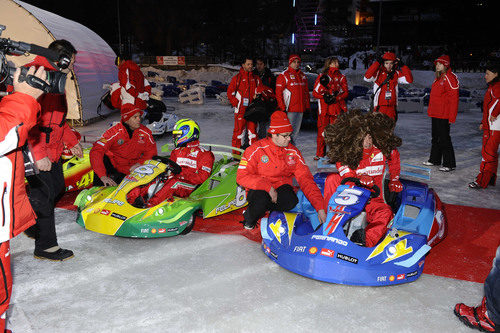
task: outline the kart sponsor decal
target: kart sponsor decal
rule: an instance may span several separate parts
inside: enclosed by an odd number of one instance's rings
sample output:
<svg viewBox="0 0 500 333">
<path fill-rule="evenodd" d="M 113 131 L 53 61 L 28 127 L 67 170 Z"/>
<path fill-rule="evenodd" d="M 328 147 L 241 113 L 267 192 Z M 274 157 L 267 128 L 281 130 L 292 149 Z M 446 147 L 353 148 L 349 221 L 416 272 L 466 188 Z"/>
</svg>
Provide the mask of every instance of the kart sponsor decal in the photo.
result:
<svg viewBox="0 0 500 333">
<path fill-rule="evenodd" d="M 311 235 L 311 239 L 321 240 L 325 240 L 331 242 L 336 243 L 343 246 L 347 246 L 348 245 L 347 241 L 342 240 L 335 237 L 320 235 L 313 235 L 312 237 Z"/>
<path fill-rule="evenodd" d="M 136 182 L 137 180 L 136 178 L 131 175 L 133 174 L 130 174 L 126 176 L 125 179 L 132 182 Z"/>
<path fill-rule="evenodd" d="M 264 163 L 268 163 L 269 161 L 269 157 L 267 155 L 263 155 L 261 158 L 261 161 Z"/>
<path fill-rule="evenodd" d="M 341 253 L 337 253 L 337 258 L 351 263 L 356 264 L 358 263 L 358 259 L 354 257 L 349 256 Z"/>
<path fill-rule="evenodd" d="M 153 229 L 155 228 L 151 229 L 151 233 L 156 234 L 157 233 L 157 229 Z"/>
<path fill-rule="evenodd" d="M 305 252 L 306 248 L 306 246 L 295 246 L 293 252 Z"/>
<path fill-rule="evenodd" d="M 279 258 L 277 257 L 279 256 L 272 251 L 269 251 L 269 254 L 275 259 Z"/>
<path fill-rule="evenodd" d="M 220 206 L 215 209 L 215 213 L 218 214 L 222 213 L 229 209 L 234 208 L 238 208 L 244 206 L 246 202 L 246 191 L 243 187 L 239 186 L 237 186 L 236 191 L 236 195 L 234 199 L 230 201 L 226 204 Z"/>
<path fill-rule="evenodd" d="M 334 214 L 328 223 L 325 229 L 328 235 L 333 233 L 344 215 L 342 214 Z"/>
<path fill-rule="evenodd" d="M 394 275 L 392 275 L 389 277 L 389 281 L 393 282 L 395 279 Z"/>
<path fill-rule="evenodd" d="M 178 228 L 176 227 L 172 228 L 168 228 L 167 231 L 168 232 L 173 232 L 178 231 Z"/>
<path fill-rule="evenodd" d="M 127 217 L 116 213 L 112 213 L 111 216 L 112 217 L 119 219 L 123 221 L 127 219 Z"/>
<path fill-rule="evenodd" d="M 105 215 L 109 215 L 111 212 L 108 210 L 102 210 L 100 213 L 100 214 Z"/>
<path fill-rule="evenodd" d="M 165 233 L 166 231 L 166 229 L 164 228 L 160 228 L 159 230 L 158 228 L 158 233 Z"/>
<path fill-rule="evenodd" d="M 421 268 L 424 263 L 424 260 L 421 260 L 418 264 L 419 268 Z"/>
<path fill-rule="evenodd" d="M 154 173 L 154 168 L 155 170 L 156 166 L 151 164 L 144 164 L 146 165 L 142 165 L 136 168 L 135 168 L 133 172 L 138 174 L 141 175 L 150 175 Z"/>
<path fill-rule="evenodd" d="M 406 277 L 409 278 L 414 276 L 418 274 L 418 271 L 414 271 L 410 273 L 408 273 L 407 272 Z"/>
<path fill-rule="evenodd" d="M 328 249 L 322 248 L 320 254 L 320 255 L 329 257 L 333 258 L 335 253 L 335 251 Z"/>
<path fill-rule="evenodd" d="M 397 237 L 393 237 L 388 233 L 382 242 L 378 244 L 375 248 L 367 258 L 366 260 L 369 260 L 374 257 L 384 252 L 384 249 L 393 241 L 399 238 L 401 238 L 411 233 L 409 232 L 398 230 L 396 236 Z M 390 260 L 396 259 L 398 257 L 394 257 Z M 406 246 L 406 241 L 405 244 Z"/>
<path fill-rule="evenodd" d="M 107 198 L 106 197 L 103 201 L 107 203 L 114 204 L 121 206 L 125 203 L 119 200 Z"/>
<path fill-rule="evenodd" d="M 329 206 L 328 209 L 328 213 L 331 213 L 346 214 L 350 215 L 351 213 L 347 211 L 345 211 L 346 206 L 334 206 L 336 207 Z"/>
<path fill-rule="evenodd" d="M 378 276 L 377 278 L 377 282 L 386 282 L 387 280 L 387 276 Z"/>
<path fill-rule="evenodd" d="M 382 262 L 384 263 L 388 262 L 406 255 L 412 252 L 413 252 L 413 248 L 411 246 L 407 247 L 407 240 L 408 239 L 404 238 L 395 245 L 394 246 L 390 246 L 389 245 L 387 253 L 388 252 L 387 256 L 389 256 Z"/>
<path fill-rule="evenodd" d="M 344 190 L 335 197 L 334 201 L 337 205 L 348 206 L 354 205 L 358 203 L 360 201 L 359 198 L 363 193 L 362 191 L 357 189 L 351 188 L 345 188 Z"/>
<path fill-rule="evenodd" d="M 275 236 L 277 240 L 281 243 L 281 238 L 285 233 L 285 229 L 284 224 L 286 223 L 288 230 L 288 235 L 289 245 L 291 245 L 291 240 L 294 228 L 295 222 L 297 218 L 298 214 L 294 213 L 287 212 L 283 212 L 284 216 L 284 222 L 280 219 L 279 219 L 274 223 L 269 224 L 269 227 Z"/>
<path fill-rule="evenodd" d="M 265 244 L 263 242 L 263 247 L 268 254 L 270 252 L 270 248 Z"/>
<path fill-rule="evenodd" d="M 317 252 L 317 248 L 316 247 L 312 247 L 309 249 L 309 253 L 312 254 L 316 254 Z"/>
<path fill-rule="evenodd" d="M 405 274 L 398 274 L 397 276 L 397 280 L 404 280 L 405 278 Z"/>
<path fill-rule="evenodd" d="M 273 233 L 276 239 L 281 243 L 281 237 L 285 232 L 285 230 L 283 226 L 282 225 L 282 221 L 283 220 L 279 219 L 274 223 L 269 224 L 269 227 Z"/>
<path fill-rule="evenodd" d="M 140 232 L 143 233 L 149 233 L 150 230 L 148 228 L 146 229 L 141 229 Z"/>
<path fill-rule="evenodd" d="M 181 221 L 180 223 L 179 221 L 179 226 L 182 226 L 188 223 L 188 221 Z"/>
</svg>

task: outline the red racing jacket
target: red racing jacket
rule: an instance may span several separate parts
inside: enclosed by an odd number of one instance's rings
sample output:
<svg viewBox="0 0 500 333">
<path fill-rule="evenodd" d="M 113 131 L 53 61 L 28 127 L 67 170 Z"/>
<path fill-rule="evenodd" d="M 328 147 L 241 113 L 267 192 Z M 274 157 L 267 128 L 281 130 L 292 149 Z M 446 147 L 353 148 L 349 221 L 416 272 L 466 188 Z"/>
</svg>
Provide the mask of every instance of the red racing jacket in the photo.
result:
<svg viewBox="0 0 500 333">
<path fill-rule="evenodd" d="M 118 76 L 119 82 L 115 83 L 111 86 L 111 101 L 113 106 L 118 109 L 121 109 L 121 105 L 129 103 L 134 105 L 142 110 L 147 109 L 147 102 L 151 93 L 151 87 L 149 83 L 145 78 L 139 66 L 135 62 L 128 60 L 120 64 L 118 70 Z"/>
<path fill-rule="evenodd" d="M 390 158 L 386 158 L 380 150 L 374 146 L 370 149 L 363 149 L 363 159 L 361 160 L 357 169 L 353 170 L 348 167 L 338 162 L 336 164 L 337 168 L 342 179 L 350 177 L 358 178 L 362 175 L 368 175 L 373 177 L 375 185 L 379 187 L 382 193 L 383 189 L 384 173 L 386 169 L 386 161 L 388 166 L 390 178 L 392 180 L 399 180 L 400 172 L 400 155 L 397 149 L 394 149 L 391 153 Z M 333 188 L 333 182 L 325 182 L 324 197 L 328 200 L 335 192 L 337 188 Z"/>
<path fill-rule="evenodd" d="M 228 87 L 227 92 L 227 96 L 231 104 L 234 108 L 234 114 L 244 114 L 247 106 L 251 103 L 255 95 L 261 93 L 265 87 L 263 86 L 259 77 L 251 72 L 247 72 L 241 67 L 239 73 L 233 77 Z"/>
<path fill-rule="evenodd" d="M 178 179 L 194 185 L 198 185 L 204 182 L 211 174 L 214 161 L 214 157 L 213 153 L 200 146 L 198 140 L 186 144 L 186 146 L 177 148 L 172 151 L 170 158 L 172 160 L 182 167 L 182 172 L 174 177 Z"/>
<path fill-rule="evenodd" d="M 347 112 L 347 109 L 345 100 L 348 96 L 348 86 L 346 77 L 336 68 L 330 67 L 327 74 L 330 79 L 327 88 L 320 84 L 320 79 L 323 74 L 320 74 L 316 79 L 313 91 L 313 97 L 318 98 L 318 114 L 321 115 L 325 114 L 332 115 L 338 115 L 342 112 Z M 325 93 L 336 95 L 336 102 L 329 105 L 324 101 L 324 95 Z"/>
<path fill-rule="evenodd" d="M 397 106 L 398 83 L 409 84 L 413 82 L 413 77 L 411 71 L 406 65 L 401 67 L 402 68 L 393 71 L 393 77 L 386 82 L 388 75 L 389 74 L 384 66 L 379 64 L 376 60 L 367 70 L 363 79 L 368 82 L 374 82 L 373 92 L 375 93 L 374 98 L 374 107 L 379 106 Z M 385 83 L 381 88 L 380 85 L 385 82 Z"/>
<path fill-rule="evenodd" d="M 311 173 L 300 152 L 296 147 L 290 144 L 286 147 L 280 147 L 274 144 L 271 138 L 268 137 L 256 142 L 246 149 L 240 162 L 237 173 L 237 183 L 247 189 L 270 191 L 271 187 L 275 189 L 285 184 L 292 185 L 293 177 L 295 177 L 300 187 L 313 206 L 317 210 L 324 209 L 323 197 L 313 178 Z"/>
<path fill-rule="evenodd" d="M 80 142 L 66 121 L 67 107 L 66 94 L 59 94 L 45 93 L 38 98 L 41 108 L 41 113 L 37 120 L 37 124 L 29 131 L 28 142 L 35 159 L 37 161 L 47 157 L 53 162 L 57 162 L 61 157 L 65 144 L 68 149 L 70 149 Z M 44 57 L 37 56 L 34 61 L 24 66 L 26 67 L 33 66 L 44 66 L 47 71 L 56 70 Z"/>
<path fill-rule="evenodd" d="M 429 117 L 443 119 L 448 119 L 450 123 L 454 123 L 456 119 L 458 109 L 459 97 L 459 82 L 457 76 L 449 69 L 439 77 L 435 79 L 432 85 L 430 95 L 428 108 L 427 112 Z"/>
<path fill-rule="evenodd" d="M 130 136 L 124 124 L 120 122 L 105 131 L 101 138 L 93 144 L 89 155 L 92 168 L 98 177 L 106 176 L 106 170 L 103 159 L 105 154 L 109 157 L 114 167 L 120 172 L 126 175 L 130 173 L 130 167 L 138 163 L 140 164 L 156 155 L 157 153 L 156 143 L 151 132 L 148 128 L 141 124 L 140 127 L 132 132 L 132 136 Z"/>
<path fill-rule="evenodd" d="M 491 130 L 500 131 L 500 81 L 496 81 L 495 83 L 489 85 L 484 97 L 483 104 L 483 116 L 482 120 L 483 130 Z M 493 123 L 489 121 L 490 116 L 497 117 L 497 118 Z"/>
<path fill-rule="evenodd" d="M 0 243 L 7 241 L 22 232 L 35 223 L 36 216 L 31 206 L 26 192 L 25 179 L 24 158 L 20 147 L 24 145 L 28 136 L 28 132 L 36 123 L 36 116 L 41 107 L 33 97 L 22 93 L 17 92 L 5 97 L 0 102 L 0 183 L 2 187 L 2 193 L 0 209 Z"/>
<path fill-rule="evenodd" d="M 303 112 L 310 109 L 310 99 L 307 79 L 304 73 L 300 70 L 295 70 L 289 67 L 278 76 L 276 83 L 276 97 L 279 110 L 286 112 Z"/>
</svg>

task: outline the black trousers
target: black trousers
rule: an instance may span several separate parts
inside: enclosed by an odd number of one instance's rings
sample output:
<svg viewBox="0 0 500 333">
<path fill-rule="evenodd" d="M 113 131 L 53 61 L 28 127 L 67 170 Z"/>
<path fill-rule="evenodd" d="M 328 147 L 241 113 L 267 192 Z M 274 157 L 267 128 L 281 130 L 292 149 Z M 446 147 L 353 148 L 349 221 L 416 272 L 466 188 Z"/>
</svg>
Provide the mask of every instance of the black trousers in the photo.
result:
<svg viewBox="0 0 500 333">
<path fill-rule="evenodd" d="M 111 161 L 107 155 L 104 155 L 103 161 L 106 169 L 106 175 L 112 179 L 118 184 L 121 182 L 126 175 L 120 172 L 112 165 Z M 101 180 L 98 176 L 94 174 L 94 178 L 93 183 L 94 186 L 104 186 L 103 182 Z"/>
<path fill-rule="evenodd" d="M 298 202 L 298 198 L 294 191 L 292 186 L 285 184 L 276 189 L 278 195 L 276 203 L 273 203 L 268 192 L 263 190 L 248 190 L 247 196 L 248 206 L 244 214 L 245 221 L 250 222 L 255 222 L 259 219 L 264 216 L 266 212 L 274 210 L 279 211 L 286 211 L 290 210 L 296 206 Z"/>
<path fill-rule="evenodd" d="M 63 191 L 65 186 L 61 159 L 57 162 L 53 163 L 50 171 L 40 171 L 39 174 L 27 177 L 29 185 L 29 190 L 28 194 L 30 202 L 37 216 L 36 223 L 31 230 L 35 236 L 35 249 L 41 250 L 45 250 L 51 247 L 58 246 L 55 225 L 55 219 L 54 212 L 55 204 L 60 195 Z"/>
<path fill-rule="evenodd" d="M 456 166 L 455 156 L 450 134 L 450 125 L 448 119 L 431 118 L 432 122 L 432 134 L 431 149 L 429 161 L 430 162 L 436 165 L 441 165 L 441 164 L 445 167 L 455 168 Z"/>
</svg>

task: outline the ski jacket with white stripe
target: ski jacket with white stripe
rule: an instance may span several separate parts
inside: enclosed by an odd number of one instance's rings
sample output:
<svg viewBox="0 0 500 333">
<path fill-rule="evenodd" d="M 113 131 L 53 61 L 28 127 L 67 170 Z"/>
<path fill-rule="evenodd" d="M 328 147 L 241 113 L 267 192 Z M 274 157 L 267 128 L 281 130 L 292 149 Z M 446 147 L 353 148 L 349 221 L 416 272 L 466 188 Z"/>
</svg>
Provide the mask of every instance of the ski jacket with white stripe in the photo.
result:
<svg viewBox="0 0 500 333">
<path fill-rule="evenodd" d="M 326 88 L 320 83 L 320 79 L 323 74 L 318 75 L 317 79 L 316 79 L 313 91 L 313 97 L 317 98 L 319 107 L 318 112 L 319 115 L 325 114 L 334 115 L 338 115 L 342 112 L 347 112 L 347 109 L 345 100 L 348 96 L 348 86 L 346 77 L 336 68 L 330 67 L 327 74 L 329 76 L 330 80 Z M 328 105 L 324 100 L 324 96 L 326 93 L 331 94 L 336 96 L 336 103 Z"/>
<path fill-rule="evenodd" d="M 307 79 L 304 73 L 300 69 L 296 70 L 290 67 L 289 67 L 278 76 L 276 83 L 276 97 L 279 110 L 286 112 L 303 112 L 310 109 L 310 98 Z"/>
<path fill-rule="evenodd" d="M 438 78 L 435 78 L 431 88 L 429 103 L 427 111 L 429 117 L 444 119 L 448 119 L 449 123 L 454 123 L 456 119 L 458 109 L 459 97 L 459 82 L 457 76 L 449 69 Z"/>
<path fill-rule="evenodd" d="M 156 143 L 150 130 L 145 126 L 141 124 L 139 128 L 133 131 L 131 136 L 124 124 L 120 122 L 107 130 L 98 141 L 94 143 L 89 155 L 91 164 L 94 171 L 99 178 L 107 175 L 103 159 L 105 154 L 109 157 L 112 164 L 118 171 L 126 175 L 130 173 L 130 167 L 138 163 L 140 164 L 156 155 L 157 151 Z"/>
<path fill-rule="evenodd" d="M 406 65 L 397 70 L 393 70 L 392 78 L 386 81 L 389 73 L 384 66 L 375 61 L 367 70 L 363 79 L 368 82 L 374 82 L 373 92 L 375 93 L 374 98 L 374 107 L 379 106 L 397 106 L 398 88 L 398 83 L 405 84 L 409 84 L 413 82 L 413 77 L 411 71 Z M 383 86 L 380 85 L 384 82 Z"/>
<path fill-rule="evenodd" d="M 491 130 L 500 131 L 500 81 L 497 81 L 489 86 L 485 94 L 483 104 L 483 118 L 482 120 L 483 130 Z M 489 120 L 491 116 L 498 118 L 493 122 Z"/>
<path fill-rule="evenodd" d="M 40 107 L 39 103 L 31 96 L 18 92 L 16 92 L 11 95 L 4 97 L 0 102 L 0 192 L 0 243 L 7 241 L 22 232 L 35 223 L 35 216 L 26 193 L 24 160 L 21 148 L 26 142 L 30 128 L 36 124 L 36 117 Z"/>
<path fill-rule="evenodd" d="M 270 191 L 271 187 L 276 189 L 281 186 L 287 184 L 293 186 L 293 177 L 295 177 L 300 187 L 313 206 L 317 210 L 324 209 L 323 197 L 319 189 L 314 181 L 313 177 L 300 152 L 294 145 L 290 144 L 286 147 L 280 147 L 274 144 L 271 137 L 268 137 L 258 141 L 245 150 L 239 165 L 237 173 L 237 183 L 247 189 Z"/>
<path fill-rule="evenodd" d="M 264 88 L 259 77 L 251 72 L 247 72 L 241 67 L 239 73 L 233 77 L 228 87 L 227 92 L 227 96 L 231 104 L 234 108 L 234 114 L 244 114 L 246 109 L 253 99 L 255 95 L 261 93 Z"/>
</svg>

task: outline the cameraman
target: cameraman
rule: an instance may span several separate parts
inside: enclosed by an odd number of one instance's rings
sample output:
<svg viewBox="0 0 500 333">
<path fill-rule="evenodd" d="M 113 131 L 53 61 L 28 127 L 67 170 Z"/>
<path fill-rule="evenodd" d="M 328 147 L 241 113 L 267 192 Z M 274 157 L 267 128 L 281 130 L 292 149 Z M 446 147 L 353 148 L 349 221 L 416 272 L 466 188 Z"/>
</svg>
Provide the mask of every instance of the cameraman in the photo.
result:
<svg viewBox="0 0 500 333">
<path fill-rule="evenodd" d="M 35 238 L 35 247 L 34 254 L 35 258 L 62 261 L 73 257 L 73 251 L 59 248 L 57 240 L 55 225 L 54 209 L 57 198 L 64 189 L 64 180 L 61 157 L 65 144 L 76 157 L 83 157 L 82 149 L 76 136 L 66 122 L 67 107 L 65 94 L 44 93 L 38 100 L 41 106 L 41 114 L 38 119 L 37 124 L 29 133 L 28 141 L 30 145 L 40 174 L 27 177 L 30 189 L 29 199 L 37 215 L 36 225 L 27 230 L 26 234 L 30 237 Z M 76 50 L 71 43 L 65 40 L 56 40 L 49 45 L 49 49 L 67 57 L 72 60 L 65 72 L 71 72 L 75 60 Z M 29 65 L 42 66 L 50 70 L 57 70 L 44 58 L 39 56 Z"/>
<path fill-rule="evenodd" d="M 12 288 L 12 279 L 10 267 L 9 240 L 17 235 L 35 223 L 35 215 L 27 197 L 24 181 L 24 161 L 21 147 L 25 144 L 29 131 L 36 123 L 36 119 L 40 106 L 36 100 L 43 92 L 25 83 L 19 83 L 20 69 L 16 69 L 13 82 L 14 93 L 3 98 L 0 102 L 0 164 L 2 171 L 0 175 L 0 183 L 4 185 L 0 208 L 0 217 L 2 221 L 0 225 L 0 264 L 3 274 L 0 274 L 0 328 L 0 332 L 4 332 L 6 318 L 5 313 L 8 307 Z M 45 80 L 46 74 L 44 67 L 40 67 L 35 71 L 35 66 L 28 69 L 28 75 L 32 75 Z"/>
</svg>

